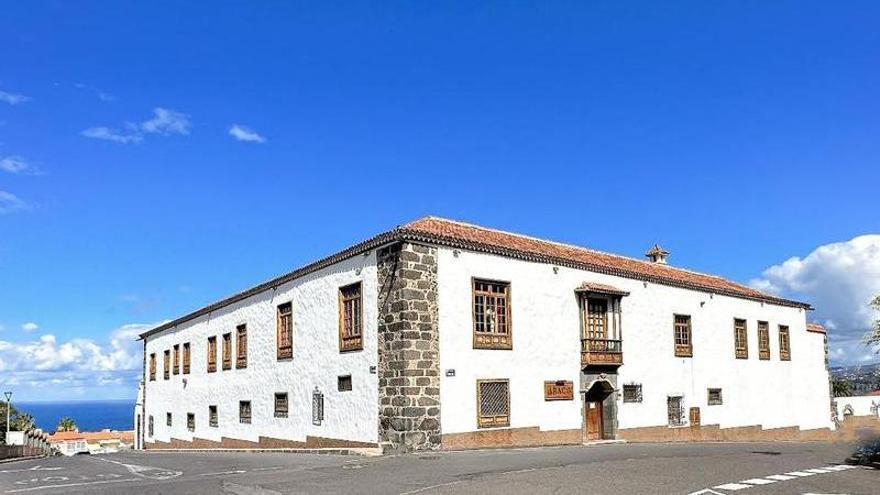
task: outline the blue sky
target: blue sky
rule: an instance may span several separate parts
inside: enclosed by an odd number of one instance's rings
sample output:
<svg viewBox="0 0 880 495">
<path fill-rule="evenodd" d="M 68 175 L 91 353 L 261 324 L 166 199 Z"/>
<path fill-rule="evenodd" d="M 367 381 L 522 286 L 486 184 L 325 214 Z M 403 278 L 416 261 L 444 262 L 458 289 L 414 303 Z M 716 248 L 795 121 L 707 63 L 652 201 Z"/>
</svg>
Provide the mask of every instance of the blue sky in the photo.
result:
<svg viewBox="0 0 880 495">
<path fill-rule="evenodd" d="M 445 3 L 397 2 L 368 3 L 220 2 L 207 11 L 203 5 L 156 2 L 6 2 L 0 21 L 0 322 L 0 385 L 16 388 L 27 399 L 133 396 L 130 336 L 140 327 L 170 318 L 421 215 L 435 214 L 639 257 L 650 244 L 660 242 L 672 252 L 671 263 L 717 274 L 813 302 L 820 310 L 811 316 L 840 328 L 838 362 L 861 362 L 870 358 L 852 342 L 861 320 L 840 324 L 880 282 L 865 279 L 865 265 L 880 275 L 880 237 L 864 235 L 880 233 L 876 202 L 880 148 L 880 37 L 877 2 L 701 2 Z M 856 302 L 837 301 L 835 284 L 852 288 Z M 40 370 L 21 356 L 51 354 Z"/>
</svg>

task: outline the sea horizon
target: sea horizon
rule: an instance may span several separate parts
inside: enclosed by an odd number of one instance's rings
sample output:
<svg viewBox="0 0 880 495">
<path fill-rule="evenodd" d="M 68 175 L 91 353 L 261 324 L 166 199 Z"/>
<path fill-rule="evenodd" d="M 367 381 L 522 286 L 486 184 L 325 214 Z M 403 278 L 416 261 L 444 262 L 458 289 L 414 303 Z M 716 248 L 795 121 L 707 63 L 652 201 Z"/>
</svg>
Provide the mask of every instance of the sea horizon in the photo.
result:
<svg viewBox="0 0 880 495">
<path fill-rule="evenodd" d="M 80 431 L 99 431 L 104 429 L 119 430 L 130 430 L 134 429 L 133 420 L 133 412 L 135 399 L 73 399 L 69 400 L 31 401 L 12 402 L 14 407 L 33 416 L 37 427 L 45 431 L 54 432 L 59 420 L 64 417 L 72 417 Z"/>
</svg>

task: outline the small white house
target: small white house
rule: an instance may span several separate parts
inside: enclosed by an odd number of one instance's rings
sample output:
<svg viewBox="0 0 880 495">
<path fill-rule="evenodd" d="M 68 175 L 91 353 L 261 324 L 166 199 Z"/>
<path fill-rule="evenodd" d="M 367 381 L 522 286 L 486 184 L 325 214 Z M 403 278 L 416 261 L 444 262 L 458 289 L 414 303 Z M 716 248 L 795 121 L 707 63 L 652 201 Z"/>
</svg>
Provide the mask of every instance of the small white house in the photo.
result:
<svg viewBox="0 0 880 495">
<path fill-rule="evenodd" d="M 833 428 L 824 328 L 806 323 L 809 304 L 776 297 L 719 277 L 668 265 L 668 253 L 656 245 L 640 260 L 429 216 L 394 229 L 311 264 L 183 316 L 144 333 L 145 366 L 135 414 L 138 447 L 151 448 L 383 447 L 397 450 L 559 444 L 610 439 L 638 441 L 695 440 L 745 440 L 814 438 Z"/>
</svg>

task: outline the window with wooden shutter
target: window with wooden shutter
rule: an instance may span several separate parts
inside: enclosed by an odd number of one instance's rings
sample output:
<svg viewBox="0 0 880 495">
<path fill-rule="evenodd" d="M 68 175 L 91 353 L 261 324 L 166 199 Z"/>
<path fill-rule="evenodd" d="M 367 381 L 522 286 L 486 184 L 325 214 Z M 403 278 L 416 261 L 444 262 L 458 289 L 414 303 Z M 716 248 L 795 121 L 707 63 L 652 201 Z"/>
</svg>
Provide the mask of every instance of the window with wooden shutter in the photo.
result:
<svg viewBox="0 0 880 495">
<path fill-rule="evenodd" d="M 170 377 L 170 350 L 165 350 L 163 357 L 163 376 L 164 380 L 168 380 Z"/>
<path fill-rule="evenodd" d="M 768 322 L 762 321 L 758 321 L 758 328 L 759 360 L 770 360 L 770 345 L 769 326 Z"/>
<path fill-rule="evenodd" d="M 183 374 L 190 374 L 191 354 L 191 347 L 189 342 L 183 344 Z"/>
<path fill-rule="evenodd" d="M 277 359 L 287 359 L 292 358 L 292 303 L 288 302 L 277 306 Z"/>
<path fill-rule="evenodd" d="M 353 387 L 352 379 L 351 375 L 346 375 L 342 376 L 338 376 L 338 391 L 343 392 L 352 391 Z"/>
<path fill-rule="evenodd" d="M 236 327 L 236 368 L 241 369 L 247 367 L 247 328 L 246 324 L 242 324 Z"/>
<path fill-rule="evenodd" d="M 215 372 L 217 368 L 217 341 L 216 336 L 212 336 L 207 339 L 208 344 L 207 347 L 207 372 L 210 373 Z"/>
<path fill-rule="evenodd" d="M 670 396 L 667 398 L 668 426 L 682 426 L 685 420 L 684 416 L 683 401 L 683 397 L 679 396 Z"/>
<path fill-rule="evenodd" d="M 232 338 L 231 333 L 227 333 L 222 335 L 222 370 L 232 370 Z"/>
<path fill-rule="evenodd" d="M 708 388 L 708 399 L 707 401 L 708 405 L 723 405 L 722 392 L 722 388 Z"/>
<path fill-rule="evenodd" d="M 180 345 L 176 343 L 173 347 L 173 374 L 178 375 L 180 371 Z"/>
<path fill-rule="evenodd" d="M 193 413 L 187 413 L 187 429 L 190 431 L 195 431 L 195 414 Z"/>
<path fill-rule="evenodd" d="M 748 359 L 748 340 L 746 320 L 740 319 L 734 319 L 735 345 L 735 355 L 737 359 Z"/>
<path fill-rule="evenodd" d="M 156 356 L 155 352 L 150 354 L 149 375 L 149 381 L 156 381 L 156 370 L 157 366 L 156 361 Z"/>
<path fill-rule="evenodd" d="M 339 289 L 339 310 L 340 314 L 339 329 L 339 343 L 341 352 L 363 350 L 363 317 L 362 294 L 362 284 L 359 282 Z"/>
<path fill-rule="evenodd" d="M 691 322 L 691 317 L 688 315 L 680 315 L 676 314 L 674 317 L 674 340 L 675 350 L 674 352 L 676 357 L 693 357 L 693 352 Z"/>
<path fill-rule="evenodd" d="M 790 350 L 790 339 L 789 328 L 788 326 L 780 325 L 779 328 L 779 332 L 780 360 L 785 361 L 790 361 L 791 357 Z"/>
<path fill-rule="evenodd" d="M 472 304 L 474 329 L 473 348 L 478 349 L 498 349 L 507 350 L 512 349 L 512 334 L 510 296 L 511 283 L 478 279 L 472 279 Z"/>
<path fill-rule="evenodd" d="M 288 401 L 288 395 L 285 391 L 285 393 L 275 393 L 274 400 L 274 417 L 279 418 L 288 418 L 288 410 L 289 406 Z"/>
<path fill-rule="evenodd" d="M 173 420 L 172 413 L 168 412 L 166 414 L 166 424 L 169 428 L 170 427 L 173 425 Z"/>
<path fill-rule="evenodd" d="M 587 303 L 586 322 L 587 332 L 586 339 L 603 340 L 607 339 L 608 313 L 608 303 L 606 299 L 592 298 L 588 298 Z"/>
<path fill-rule="evenodd" d="M 509 380 L 503 379 L 495 379 L 493 380 L 477 380 L 477 389 L 478 423 L 479 428 L 500 427 L 505 427 L 510 425 L 510 407 Z"/>
<path fill-rule="evenodd" d="M 689 411 L 689 420 L 691 426 L 700 426 L 701 422 L 701 412 L 699 407 L 691 407 Z"/>
<path fill-rule="evenodd" d="M 239 405 L 239 409 L 240 423 L 251 423 L 251 418 L 252 420 L 251 413 L 252 413 L 251 408 L 251 401 L 240 401 Z"/>
<path fill-rule="evenodd" d="M 219 422 L 218 419 L 218 405 L 209 405 L 209 427 L 218 427 Z"/>
</svg>

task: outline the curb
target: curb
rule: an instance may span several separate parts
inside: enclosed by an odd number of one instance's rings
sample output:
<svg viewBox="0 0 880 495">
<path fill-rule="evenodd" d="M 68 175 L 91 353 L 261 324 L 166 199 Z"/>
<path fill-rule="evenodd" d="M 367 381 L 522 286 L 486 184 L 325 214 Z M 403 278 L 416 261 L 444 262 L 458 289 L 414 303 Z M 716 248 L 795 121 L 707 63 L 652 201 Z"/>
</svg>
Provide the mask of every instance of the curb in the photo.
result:
<svg viewBox="0 0 880 495">
<path fill-rule="evenodd" d="M 19 461 L 23 461 L 43 458 L 47 456 L 44 455 L 33 455 L 35 456 L 17 457 L 10 458 L 4 459 L 0 459 L 0 464 L 9 463 Z"/>
<path fill-rule="evenodd" d="M 140 450 L 141 452 L 150 453 L 226 453 L 232 452 L 239 453 L 285 453 L 298 454 L 331 455 L 358 456 L 370 457 L 383 455 L 379 448 L 351 448 L 347 449 L 341 448 L 311 449 L 268 448 L 260 449 L 243 449 L 221 448 L 219 449 L 148 449 Z"/>
</svg>

